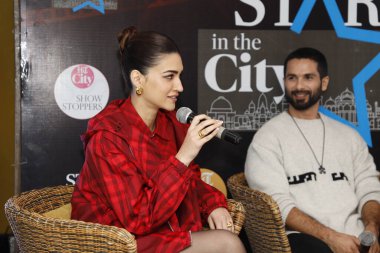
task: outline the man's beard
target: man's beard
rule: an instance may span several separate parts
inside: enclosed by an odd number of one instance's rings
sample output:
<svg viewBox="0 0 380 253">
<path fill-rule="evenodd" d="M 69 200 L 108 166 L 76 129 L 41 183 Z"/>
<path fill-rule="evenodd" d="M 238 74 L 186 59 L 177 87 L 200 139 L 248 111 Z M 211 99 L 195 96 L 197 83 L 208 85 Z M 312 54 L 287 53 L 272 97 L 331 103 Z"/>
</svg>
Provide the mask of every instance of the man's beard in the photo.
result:
<svg viewBox="0 0 380 253">
<path fill-rule="evenodd" d="M 285 95 L 285 97 L 289 104 L 290 104 L 297 110 L 305 110 L 311 107 L 317 103 L 318 103 L 321 97 L 322 93 L 322 92 L 321 85 L 316 91 L 313 95 L 312 92 L 303 90 L 302 91 L 298 90 L 295 90 L 291 92 L 291 94 L 288 93 L 290 92 L 286 90 Z M 304 92 L 308 93 L 309 100 L 308 98 L 307 102 L 304 102 L 304 99 L 300 100 L 293 99 L 292 95 L 293 95 L 298 92 Z"/>
</svg>

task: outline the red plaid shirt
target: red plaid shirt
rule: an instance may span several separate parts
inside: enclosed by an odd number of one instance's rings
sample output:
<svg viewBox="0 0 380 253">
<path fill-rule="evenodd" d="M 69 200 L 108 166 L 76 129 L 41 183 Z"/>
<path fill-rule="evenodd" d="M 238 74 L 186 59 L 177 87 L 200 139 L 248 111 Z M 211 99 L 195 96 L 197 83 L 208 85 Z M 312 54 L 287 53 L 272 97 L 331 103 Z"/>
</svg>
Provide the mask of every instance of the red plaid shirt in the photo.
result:
<svg viewBox="0 0 380 253">
<path fill-rule="evenodd" d="M 95 117 L 89 121 L 87 131 L 82 137 L 85 147 L 85 161 L 81 172 L 76 184 L 72 199 L 72 218 L 74 219 L 110 225 L 124 228 L 135 235 L 139 252 L 178 252 L 191 245 L 190 231 L 199 231 L 206 224 L 208 215 L 217 207 L 226 207 L 226 201 L 223 194 L 200 179 L 200 171 L 198 166 L 194 164 L 187 167 L 174 157 L 182 143 L 187 131 L 188 125 L 181 124 L 175 118 L 175 112 L 159 111 L 156 120 L 156 128 L 152 134 L 135 110 L 129 99 L 114 101 Z"/>
</svg>

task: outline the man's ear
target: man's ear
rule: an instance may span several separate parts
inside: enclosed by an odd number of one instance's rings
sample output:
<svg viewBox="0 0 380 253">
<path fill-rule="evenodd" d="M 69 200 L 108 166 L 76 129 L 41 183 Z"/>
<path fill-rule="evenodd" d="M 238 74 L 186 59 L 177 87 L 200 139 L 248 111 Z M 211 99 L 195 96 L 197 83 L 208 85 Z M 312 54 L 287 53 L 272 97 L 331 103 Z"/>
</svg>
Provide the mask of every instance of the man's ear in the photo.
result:
<svg viewBox="0 0 380 253">
<path fill-rule="evenodd" d="M 326 91 L 328 87 L 329 83 L 329 76 L 326 76 L 322 78 L 322 91 Z"/>
<path fill-rule="evenodd" d="M 130 74 L 130 79 L 132 83 L 132 84 L 135 88 L 137 87 L 141 87 L 143 83 L 144 76 L 142 75 L 140 71 L 136 70 L 132 70 Z"/>
</svg>

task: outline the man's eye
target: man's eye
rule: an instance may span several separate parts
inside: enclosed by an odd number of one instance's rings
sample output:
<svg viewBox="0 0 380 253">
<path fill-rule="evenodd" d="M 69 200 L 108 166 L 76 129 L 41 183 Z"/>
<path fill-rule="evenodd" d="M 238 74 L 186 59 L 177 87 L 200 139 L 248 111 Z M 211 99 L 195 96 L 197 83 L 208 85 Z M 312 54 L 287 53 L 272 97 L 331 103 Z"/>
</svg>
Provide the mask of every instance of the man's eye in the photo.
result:
<svg viewBox="0 0 380 253">
<path fill-rule="evenodd" d="M 296 79 L 292 76 L 288 76 L 286 79 L 290 81 Z"/>
</svg>

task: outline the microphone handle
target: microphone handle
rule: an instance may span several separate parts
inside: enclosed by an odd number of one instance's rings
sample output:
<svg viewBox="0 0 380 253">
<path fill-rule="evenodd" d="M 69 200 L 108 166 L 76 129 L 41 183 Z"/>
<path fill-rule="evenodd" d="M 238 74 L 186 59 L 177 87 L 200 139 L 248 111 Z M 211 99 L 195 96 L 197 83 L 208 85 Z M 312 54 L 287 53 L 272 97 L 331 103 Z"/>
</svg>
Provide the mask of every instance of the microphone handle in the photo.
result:
<svg viewBox="0 0 380 253">
<path fill-rule="evenodd" d="M 220 129 L 217 135 L 217 137 L 221 139 L 229 142 L 233 144 L 239 144 L 242 138 L 242 137 L 229 131 L 223 127 L 220 127 Z"/>
<path fill-rule="evenodd" d="M 360 244 L 360 247 L 359 252 L 362 253 L 368 253 L 370 248 L 370 246 L 368 246 Z"/>
<path fill-rule="evenodd" d="M 239 144 L 242 138 L 242 137 L 236 134 L 234 134 L 223 127 L 220 127 L 218 132 L 216 136 L 218 138 L 229 142 L 233 144 Z M 186 117 L 186 122 L 190 125 L 193 119 L 196 115 L 192 112 Z"/>
<path fill-rule="evenodd" d="M 191 124 L 192 121 L 196 115 L 192 112 L 186 117 L 186 122 L 189 124 Z"/>
</svg>

